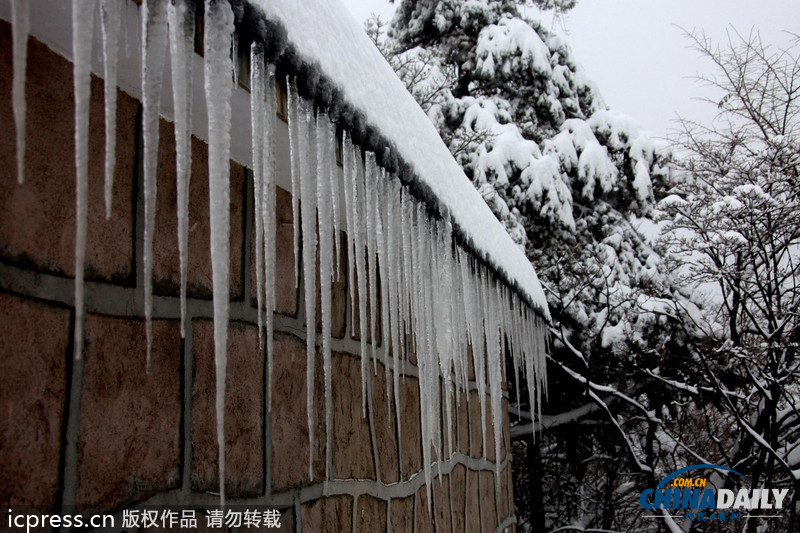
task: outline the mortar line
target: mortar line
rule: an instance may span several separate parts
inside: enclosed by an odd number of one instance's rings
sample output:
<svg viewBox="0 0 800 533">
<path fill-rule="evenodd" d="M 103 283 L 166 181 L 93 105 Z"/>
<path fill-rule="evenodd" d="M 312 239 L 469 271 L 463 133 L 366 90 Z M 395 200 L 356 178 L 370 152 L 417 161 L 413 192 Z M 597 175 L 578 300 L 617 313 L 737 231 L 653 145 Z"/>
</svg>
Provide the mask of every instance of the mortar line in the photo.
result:
<svg viewBox="0 0 800 533">
<path fill-rule="evenodd" d="M 408 481 L 389 484 L 380 483 L 373 479 L 351 479 L 333 480 L 328 482 L 328 496 L 348 495 L 352 497 L 368 495 L 381 500 L 400 499 L 414 496 L 425 483 L 423 469 L 413 475 Z M 320 481 L 312 485 L 279 493 L 273 494 L 273 501 L 265 503 L 263 496 L 243 498 L 231 498 L 226 504 L 232 506 L 259 505 L 268 505 L 275 508 L 285 509 L 293 506 L 296 500 L 300 505 L 322 498 L 324 482 Z M 181 489 L 172 489 L 158 494 L 131 508 L 161 505 L 219 505 L 219 494 L 191 492 L 189 502 L 184 501 Z M 486 461 L 457 454 L 450 459 L 442 461 L 442 475 L 449 475 L 457 465 L 463 464 L 467 471 L 493 471 L 494 465 Z M 509 464 L 507 459 L 502 466 Z"/>
<path fill-rule="evenodd" d="M 5 263 L 0 259 L 0 289 L 20 296 L 57 304 L 74 307 L 74 280 L 63 276 L 38 272 Z M 139 288 L 125 287 L 105 282 L 87 281 L 85 287 L 87 314 L 98 314 L 114 317 L 144 320 L 142 309 L 143 297 Z M 180 320 L 180 301 L 178 296 L 165 296 L 153 295 L 153 319 Z M 306 339 L 302 309 L 297 318 L 275 313 L 273 331 L 290 334 L 302 340 Z M 230 304 L 230 320 L 257 324 L 256 309 L 248 303 L 233 300 Z M 187 298 L 187 313 L 196 318 L 213 318 L 213 302 L 209 299 Z M 341 339 L 331 338 L 332 351 L 359 358 L 360 343 L 347 338 Z M 398 363 L 402 375 L 419 378 L 418 367 L 404 359 Z M 478 391 L 475 381 L 467 381 L 466 393 Z M 376 361 L 382 363 L 382 348 L 377 348 L 375 356 Z M 508 390 L 501 392 L 504 398 L 509 399 Z"/>
</svg>

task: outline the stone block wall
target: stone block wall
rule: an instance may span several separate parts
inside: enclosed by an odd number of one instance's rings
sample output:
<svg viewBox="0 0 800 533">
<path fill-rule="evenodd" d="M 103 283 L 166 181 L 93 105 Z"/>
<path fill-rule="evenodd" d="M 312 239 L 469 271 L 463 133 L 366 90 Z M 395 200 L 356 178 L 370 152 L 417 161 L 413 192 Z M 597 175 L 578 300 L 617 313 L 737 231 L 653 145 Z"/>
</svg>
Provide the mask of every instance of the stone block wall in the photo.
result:
<svg viewBox="0 0 800 533">
<path fill-rule="evenodd" d="M 81 361 L 73 355 L 74 187 L 72 64 L 31 37 L 28 50 L 26 183 L 17 185 L 11 95 L 12 66 L 10 25 L 0 20 L 0 122 L 6 129 L 0 140 L 0 506 L 32 505 L 50 511 L 116 512 L 142 505 L 212 505 L 219 490 L 214 402 L 214 366 L 208 214 L 207 146 L 194 139 L 190 211 L 187 337 L 181 339 L 175 201 L 174 139 L 171 124 L 161 121 L 155 242 L 153 347 L 150 371 L 146 371 L 141 246 L 143 219 L 141 172 L 140 103 L 126 94 L 118 92 L 117 159 L 112 218 L 105 220 L 103 197 L 103 81 L 92 80 L 89 180 L 89 227 L 86 263 L 86 350 Z M 350 320 L 348 289 L 343 282 L 334 285 L 333 400 L 332 464 L 327 465 L 321 366 L 316 372 L 316 438 L 309 444 L 306 407 L 305 323 L 292 250 L 291 195 L 278 190 L 278 267 L 271 413 L 267 410 L 265 356 L 259 351 L 254 285 L 252 180 L 247 169 L 231 161 L 231 314 L 226 402 L 226 490 L 230 504 L 281 509 L 284 531 L 485 531 L 515 529 L 507 416 L 501 457 L 495 459 L 493 445 L 483 453 L 478 390 L 461 391 L 454 417 L 454 453 L 436 463 L 430 492 L 423 483 L 418 371 L 412 360 L 405 365 L 400 394 L 401 427 L 397 427 L 382 362 L 371 377 L 366 416 L 362 416 L 359 343 Z M 500 479 L 495 481 L 495 460 L 500 462 Z M 314 463 L 309 474 L 309 445 Z M 332 479 L 324 481 L 327 466 Z"/>
</svg>

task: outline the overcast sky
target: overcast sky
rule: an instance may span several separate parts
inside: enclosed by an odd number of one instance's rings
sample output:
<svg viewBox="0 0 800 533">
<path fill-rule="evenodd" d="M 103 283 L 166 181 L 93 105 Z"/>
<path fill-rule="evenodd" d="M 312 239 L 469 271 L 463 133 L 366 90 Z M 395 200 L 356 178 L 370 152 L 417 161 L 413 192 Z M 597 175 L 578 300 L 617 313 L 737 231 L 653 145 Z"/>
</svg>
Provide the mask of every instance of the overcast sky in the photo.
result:
<svg viewBox="0 0 800 533">
<path fill-rule="evenodd" d="M 800 0 L 579 0 L 577 6 L 561 21 L 554 21 L 552 15 L 544 14 L 542 21 L 560 33 L 565 32 L 577 59 L 596 83 L 608 105 L 635 118 L 647 129 L 659 137 L 666 135 L 678 113 L 688 118 L 698 118 L 708 121 L 713 115 L 713 108 L 696 100 L 698 96 L 709 95 L 690 78 L 700 71 L 708 71 L 709 64 L 699 59 L 697 53 L 689 48 L 683 30 L 702 30 L 714 40 L 727 40 L 726 31 L 733 27 L 746 35 L 753 28 L 760 31 L 763 42 L 786 46 L 794 39 L 786 31 L 800 34 Z M 388 20 L 395 9 L 387 0 L 342 0 L 360 22 L 376 11 Z"/>
</svg>

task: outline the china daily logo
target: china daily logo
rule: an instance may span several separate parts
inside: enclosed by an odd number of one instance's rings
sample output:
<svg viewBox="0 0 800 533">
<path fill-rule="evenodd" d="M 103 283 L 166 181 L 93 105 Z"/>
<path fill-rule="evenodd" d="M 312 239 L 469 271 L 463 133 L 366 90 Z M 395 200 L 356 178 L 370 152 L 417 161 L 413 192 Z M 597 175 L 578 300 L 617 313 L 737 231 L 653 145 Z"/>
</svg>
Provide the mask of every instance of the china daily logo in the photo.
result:
<svg viewBox="0 0 800 533">
<path fill-rule="evenodd" d="M 738 477 L 738 485 L 742 485 L 742 481 L 749 486 L 750 482 L 745 476 L 729 468 L 711 464 L 698 464 L 676 470 L 661 481 L 655 489 L 646 489 L 640 493 L 639 503 L 642 508 L 653 511 L 663 510 L 678 510 L 672 512 L 672 516 L 703 521 L 736 521 L 749 516 L 753 510 L 781 510 L 790 489 L 760 488 L 741 488 L 733 490 L 713 487 L 706 475 L 702 475 L 702 471 L 713 470 Z M 771 513 L 759 513 L 763 517 Z"/>
</svg>

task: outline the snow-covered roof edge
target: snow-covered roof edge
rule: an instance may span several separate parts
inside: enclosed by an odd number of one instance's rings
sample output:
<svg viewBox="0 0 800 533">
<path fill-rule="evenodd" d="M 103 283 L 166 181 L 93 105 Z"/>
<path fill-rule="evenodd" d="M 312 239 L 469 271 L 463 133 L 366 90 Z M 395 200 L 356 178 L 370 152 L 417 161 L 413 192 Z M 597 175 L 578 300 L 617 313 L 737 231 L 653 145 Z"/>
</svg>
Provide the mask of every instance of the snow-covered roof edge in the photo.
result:
<svg viewBox="0 0 800 533">
<path fill-rule="evenodd" d="M 237 31 L 244 40 L 264 41 L 268 60 L 275 63 L 279 71 L 296 76 L 298 93 L 326 111 L 330 118 L 349 131 L 355 143 L 364 149 L 375 153 L 378 164 L 397 176 L 413 195 L 424 202 L 432 214 L 440 218 L 449 217 L 454 227 L 454 238 L 519 294 L 530 307 L 549 320 L 549 312 L 545 296 L 533 266 L 507 233 L 454 159 L 433 125 L 360 26 L 337 0 L 312 0 L 301 2 L 290 0 L 231 0 L 236 19 Z"/>
</svg>

